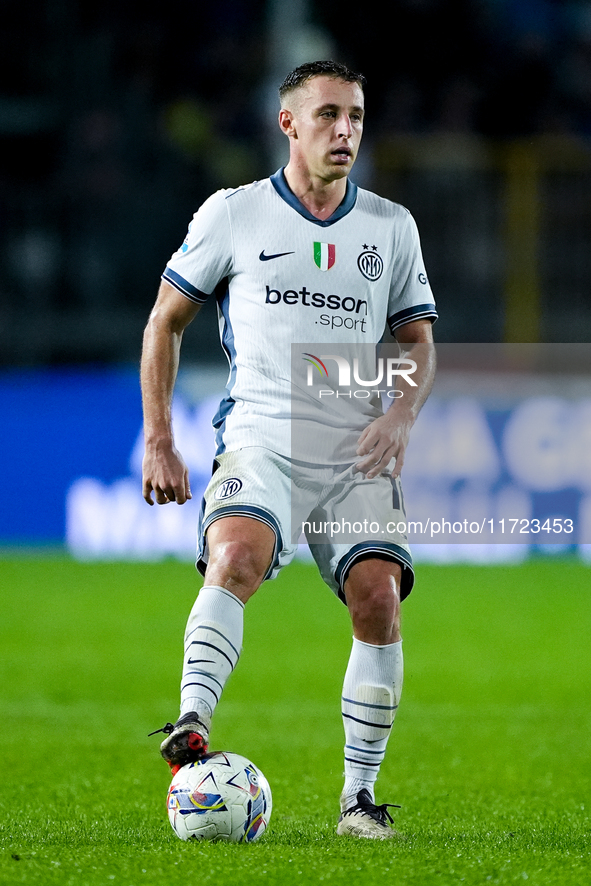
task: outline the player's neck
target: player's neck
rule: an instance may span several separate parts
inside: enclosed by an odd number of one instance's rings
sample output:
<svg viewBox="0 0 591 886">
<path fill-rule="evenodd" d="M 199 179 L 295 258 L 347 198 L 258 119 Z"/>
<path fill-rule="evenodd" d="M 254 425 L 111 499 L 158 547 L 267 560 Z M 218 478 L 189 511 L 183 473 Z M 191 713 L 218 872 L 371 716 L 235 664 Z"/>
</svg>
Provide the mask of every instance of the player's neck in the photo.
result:
<svg viewBox="0 0 591 886">
<path fill-rule="evenodd" d="M 345 197 L 347 185 L 347 178 L 345 177 L 329 181 L 314 177 L 307 171 L 300 170 L 293 163 L 289 163 L 284 170 L 285 178 L 291 190 L 298 199 L 312 215 L 321 220 L 326 220 L 335 212 Z"/>
</svg>

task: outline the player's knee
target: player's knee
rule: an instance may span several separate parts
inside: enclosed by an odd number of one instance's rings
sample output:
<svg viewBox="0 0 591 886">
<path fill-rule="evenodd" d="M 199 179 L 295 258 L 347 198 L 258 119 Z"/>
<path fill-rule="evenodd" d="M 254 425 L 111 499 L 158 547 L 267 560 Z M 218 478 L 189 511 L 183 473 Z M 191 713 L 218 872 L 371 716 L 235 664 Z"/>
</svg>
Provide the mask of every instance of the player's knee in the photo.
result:
<svg viewBox="0 0 591 886">
<path fill-rule="evenodd" d="M 375 558 L 359 559 L 351 569 L 345 583 L 345 590 L 348 600 L 350 595 L 361 601 L 367 600 L 368 604 L 377 606 L 388 605 L 393 601 L 395 606 L 399 606 L 400 600 L 400 588 L 402 572 L 401 566 L 396 562 Z"/>
<path fill-rule="evenodd" d="M 370 617 L 375 614 L 381 613 L 392 618 L 392 622 L 399 618 L 400 610 L 400 599 L 397 587 L 392 583 L 384 583 L 376 585 L 357 588 L 357 592 L 348 596 L 349 608 L 353 608 L 359 615 Z"/>
<path fill-rule="evenodd" d="M 400 637 L 400 601 L 399 584 L 394 573 L 370 569 L 357 569 L 355 573 L 351 572 L 345 586 L 346 599 L 353 625 L 355 636 L 370 643 L 385 644 L 397 641 Z"/>
<path fill-rule="evenodd" d="M 391 589 L 375 590 L 361 598 L 353 599 L 348 605 L 355 637 L 368 643 L 378 645 L 387 645 L 398 641 L 401 635 L 400 608 L 398 595 Z"/>
<path fill-rule="evenodd" d="M 241 540 L 229 540 L 217 544 L 210 552 L 206 576 L 206 581 L 226 588 L 244 600 L 254 593 L 264 579 L 269 566 L 266 556 Z"/>
</svg>

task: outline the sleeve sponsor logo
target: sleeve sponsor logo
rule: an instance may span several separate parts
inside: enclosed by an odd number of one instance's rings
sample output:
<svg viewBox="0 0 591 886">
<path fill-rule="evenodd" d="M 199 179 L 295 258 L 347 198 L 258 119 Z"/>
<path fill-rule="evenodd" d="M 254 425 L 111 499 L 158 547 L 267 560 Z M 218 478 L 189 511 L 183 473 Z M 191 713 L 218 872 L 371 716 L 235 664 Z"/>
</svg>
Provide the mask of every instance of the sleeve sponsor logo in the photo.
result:
<svg viewBox="0 0 591 886">
<path fill-rule="evenodd" d="M 189 223 L 187 234 L 184 241 L 179 250 L 183 253 L 187 252 L 189 247 L 189 240 L 193 221 L 191 221 L 190 225 Z"/>
</svg>

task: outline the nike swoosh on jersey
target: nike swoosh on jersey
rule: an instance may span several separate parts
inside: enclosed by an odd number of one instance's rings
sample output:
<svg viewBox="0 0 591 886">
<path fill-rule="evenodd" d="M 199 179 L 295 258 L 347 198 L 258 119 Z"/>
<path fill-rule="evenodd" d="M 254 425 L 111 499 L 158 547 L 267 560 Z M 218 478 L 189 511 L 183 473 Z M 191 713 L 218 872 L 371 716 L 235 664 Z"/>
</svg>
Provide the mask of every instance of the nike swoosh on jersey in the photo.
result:
<svg viewBox="0 0 591 886">
<path fill-rule="evenodd" d="M 278 258 L 287 255 L 294 254 L 294 252 L 287 252 L 268 255 L 265 254 L 264 249 L 259 256 L 259 260 L 266 261 Z"/>
</svg>

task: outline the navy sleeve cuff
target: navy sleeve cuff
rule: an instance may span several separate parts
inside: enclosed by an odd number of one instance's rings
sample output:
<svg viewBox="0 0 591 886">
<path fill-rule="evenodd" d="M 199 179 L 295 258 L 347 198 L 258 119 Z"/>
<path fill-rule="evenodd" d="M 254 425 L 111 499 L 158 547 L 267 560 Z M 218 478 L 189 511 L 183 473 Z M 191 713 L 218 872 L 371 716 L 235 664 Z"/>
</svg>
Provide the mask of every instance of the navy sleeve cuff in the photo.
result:
<svg viewBox="0 0 591 886">
<path fill-rule="evenodd" d="M 192 285 L 176 272 L 169 267 L 167 267 L 162 275 L 162 279 L 167 282 L 190 300 L 203 305 L 209 296 Z"/>
<path fill-rule="evenodd" d="M 427 318 L 434 322 L 438 317 L 435 305 L 430 303 L 413 306 L 398 312 L 388 318 L 388 325 L 391 333 L 399 327 L 415 320 Z"/>
</svg>

